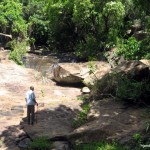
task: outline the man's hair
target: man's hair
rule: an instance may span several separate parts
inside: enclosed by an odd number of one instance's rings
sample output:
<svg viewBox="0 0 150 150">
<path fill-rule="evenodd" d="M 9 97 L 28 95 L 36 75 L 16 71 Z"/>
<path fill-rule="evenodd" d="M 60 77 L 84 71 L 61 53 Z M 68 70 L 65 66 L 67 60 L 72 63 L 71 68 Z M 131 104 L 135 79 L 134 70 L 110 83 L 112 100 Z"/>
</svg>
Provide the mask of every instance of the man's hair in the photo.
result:
<svg viewBox="0 0 150 150">
<path fill-rule="evenodd" d="M 32 86 L 30 86 L 30 90 L 34 90 L 34 87 Z"/>
</svg>

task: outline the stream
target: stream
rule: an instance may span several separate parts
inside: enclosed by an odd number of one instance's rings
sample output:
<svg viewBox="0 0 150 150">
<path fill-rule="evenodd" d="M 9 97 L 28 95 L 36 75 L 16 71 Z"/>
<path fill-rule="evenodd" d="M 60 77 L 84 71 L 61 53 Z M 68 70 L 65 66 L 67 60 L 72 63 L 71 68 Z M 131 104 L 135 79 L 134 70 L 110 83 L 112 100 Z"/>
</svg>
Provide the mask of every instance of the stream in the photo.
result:
<svg viewBox="0 0 150 150">
<path fill-rule="evenodd" d="M 26 68 L 30 68 L 34 69 L 39 72 L 41 72 L 44 77 L 46 77 L 46 74 L 50 71 L 51 67 L 52 64 L 60 62 L 59 61 L 59 59 L 55 56 L 41 56 L 34 54 L 29 54 L 23 58 L 23 62 Z"/>
</svg>

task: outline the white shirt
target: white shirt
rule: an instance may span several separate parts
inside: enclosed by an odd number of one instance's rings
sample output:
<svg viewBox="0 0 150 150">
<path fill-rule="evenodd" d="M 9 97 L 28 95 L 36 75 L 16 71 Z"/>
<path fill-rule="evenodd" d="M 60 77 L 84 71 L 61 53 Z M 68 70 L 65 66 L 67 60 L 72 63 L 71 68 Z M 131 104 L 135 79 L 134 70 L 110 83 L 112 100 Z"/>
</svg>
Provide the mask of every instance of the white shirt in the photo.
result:
<svg viewBox="0 0 150 150">
<path fill-rule="evenodd" d="M 27 105 L 35 105 L 36 104 L 34 100 L 35 98 L 35 96 L 34 91 L 30 90 L 28 91 L 27 91 L 26 95 L 26 99 Z"/>
</svg>

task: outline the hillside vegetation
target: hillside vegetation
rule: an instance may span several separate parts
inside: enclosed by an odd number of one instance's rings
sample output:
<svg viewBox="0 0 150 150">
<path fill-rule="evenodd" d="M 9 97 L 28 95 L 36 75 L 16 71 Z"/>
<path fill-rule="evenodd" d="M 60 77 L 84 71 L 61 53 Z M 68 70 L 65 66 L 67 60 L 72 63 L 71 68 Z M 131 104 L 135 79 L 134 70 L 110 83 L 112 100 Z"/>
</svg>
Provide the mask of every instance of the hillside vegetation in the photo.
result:
<svg viewBox="0 0 150 150">
<path fill-rule="evenodd" d="M 67 52 L 73 52 L 80 58 L 86 60 L 94 60 L 99 58 L 113 47 L 117 47 L 118 49 L 117 55 L 122 55 L 127 59 L 133 59 L 150 58 L 149 44 L 150 38 L 150 4 L 149 0 L 110 0 L 99 1 L 99 0 L 26 0 L 2 0 L 0 3 L 0 32 L 4 34 L 12 35 L 12 40 L 5 36 L 1 36 L 1 43 L 4 47 L 8 47 L 15 51 L 11 54 L 11 58 L 20 64 L 21 59 L 19 58 L 26 52 L 22 49 L 16 47 L 16 43 L 24 42 L 34 50 L 37 45 L 43 45 L 47 47 L 44 51 Z"/>
</svg>

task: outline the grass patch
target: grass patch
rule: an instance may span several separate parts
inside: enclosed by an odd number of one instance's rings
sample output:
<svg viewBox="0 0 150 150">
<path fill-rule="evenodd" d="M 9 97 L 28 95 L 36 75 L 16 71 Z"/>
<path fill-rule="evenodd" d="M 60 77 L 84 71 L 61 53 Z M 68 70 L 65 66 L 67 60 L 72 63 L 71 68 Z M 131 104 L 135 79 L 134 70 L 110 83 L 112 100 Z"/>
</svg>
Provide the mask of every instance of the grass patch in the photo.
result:
<svg viewBox="0 0 150 150">
<path fill-rule="evenodd" d="M 89 100 L 89 95 L 80 95 L 82 96 L 78 96 L 77 99 L 77 100 L 82 101 L 84 102 Z"/>
<path fill-rule="evenodd" d="M 49 142 L 47 137 L 41 137 L 37 138 L 29 144 L 28 149 L 31 150 L 48 150 L 52 148 L 52 144 Z"/>
<path fill-rule="evenodd" d="M 79 112 L 77 116 L 74 120 L 72 125 L 74 129 L 75 128 L 76 128 L 86 123 L 87 121 L 87 114 L 89 113 L 90 109 L 90 105 L 88 102 L 86 105 L 85 103 L 82 107 L 83 110 Z"/>
<path fill-rule="evenodd" d="M 3 142 L 0 138 L 0 148 L 3 144 Z"/>
<path fill-rule="evenodd" d="M 84 144 L 77 145 L 75 146 L 75 150 L 129 150 L 129 148 L 124 146 L 124 147 L 118 144 L 114 143 L 108 144 L 110 143 L 102 142 L 96 142 L 92 143 Z"/>
</svg>

